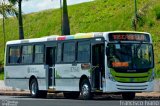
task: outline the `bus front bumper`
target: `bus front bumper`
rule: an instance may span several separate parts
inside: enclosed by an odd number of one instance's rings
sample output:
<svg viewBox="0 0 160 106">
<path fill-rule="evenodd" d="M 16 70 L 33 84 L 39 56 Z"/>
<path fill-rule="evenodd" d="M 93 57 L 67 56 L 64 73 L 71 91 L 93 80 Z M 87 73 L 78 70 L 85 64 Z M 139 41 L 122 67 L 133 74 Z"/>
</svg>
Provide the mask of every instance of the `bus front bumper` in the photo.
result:
<svg viewBox="0 0 160 106">
<path fill-rule="evenodd" d="M 104 87 L 103 85 L 103 92 L 108 92 L 106 93 L 112 92 L 110 93 L 119 92 L 152 92 L 154 89 L 154 81 L 142 83 L 125 83 L 115 82 L 108 79 L 106 79 L 103 83 Z"/>
</svg>

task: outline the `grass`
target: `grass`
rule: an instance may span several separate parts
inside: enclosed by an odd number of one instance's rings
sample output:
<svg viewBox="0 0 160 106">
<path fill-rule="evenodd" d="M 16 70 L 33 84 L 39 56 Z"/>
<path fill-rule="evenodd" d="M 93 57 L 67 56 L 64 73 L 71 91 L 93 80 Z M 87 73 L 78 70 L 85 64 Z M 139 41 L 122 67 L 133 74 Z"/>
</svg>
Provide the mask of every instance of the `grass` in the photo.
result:
<svg viewBox="0 0 160 106">
<path fill-rule="evenodd" d="M 0 80 L 4 80 L 4 71 L 3 71 L 1 72 L 0 73 Z"/>
<path fill-rule="evenodd" d="M 134 1 L 132 0 L 95 0 L 94 2 L 84 3 L 76 5 L 68 6 L 70 24 L 71 30 L 71 34 L 73 34 L 83 32 L 99 32 L 115 30 L 133 30 L 133 26 L 132 24 L 134 16 Z M 143 31 L 148 32 L 152 34 L 154 46 L 155 54 L 155 62 L 156 64 L 155 69 L 157 74 L 160 74 L 160 56 L 159 52 L 160 44 L 160 12 L 159 14 L 160 8 L 160 1 L 158 0 L 138 0 L 138 15 L 139 15 L 141 19 L 137 24 L 138 25 L 137 30 L 139 31 Z M 58 8 L 53 10 L 48 10 L 40 12 L 24 15 L 24 28 L 25 38 L 34 38 L 51 35 L 56 35 L 61 33 L 61 12 Z M 16 18 L 10 18 L 6 20 L 5 19 L 6 31 L 6 37 L 7 41 L 10 40 L 18 39 L 18 22 Z M 3 63 L 3 59 L 4 55 L 3 50 L 4 47 L 3 42 L 3 38 L 4 37 L 0 37 L 0 51 L 1 49 L 0 57 L 0 61 L 2 65 Z M 0 32 L 1 36 L 2 36 L 2 28 L 0 28 Z M 0 26 L 2 26 L 2 20 L 0 20 Z"/>
</svg>

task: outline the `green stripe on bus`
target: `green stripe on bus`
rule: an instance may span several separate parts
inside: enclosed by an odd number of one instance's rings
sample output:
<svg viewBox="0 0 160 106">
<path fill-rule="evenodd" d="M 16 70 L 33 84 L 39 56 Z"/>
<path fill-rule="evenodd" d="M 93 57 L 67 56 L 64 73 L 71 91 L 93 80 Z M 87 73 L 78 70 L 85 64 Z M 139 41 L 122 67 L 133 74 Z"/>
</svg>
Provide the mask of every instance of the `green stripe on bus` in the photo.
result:
<svg viewBox="0 0 160 106">
<path fill-rule="evenodd" d="M 116 76 L 115 80 L 119 82 L 123 82 L 127 83 L 134 82 L 136 83 L 145 82 L 149 80 L 149 77 L 145 78 L 117 78 Z"/>
<path fill-rule="evenodd" d="M 110 71 L 113 77 L 116 81 L 123 82 L 147 82 L 150 78 L 152 74 L 152 69 L 148 70 L 148 72 L 138 73 L 121 73 L 117 72 L 113 69 L 111 67 Z"/>
</svg>

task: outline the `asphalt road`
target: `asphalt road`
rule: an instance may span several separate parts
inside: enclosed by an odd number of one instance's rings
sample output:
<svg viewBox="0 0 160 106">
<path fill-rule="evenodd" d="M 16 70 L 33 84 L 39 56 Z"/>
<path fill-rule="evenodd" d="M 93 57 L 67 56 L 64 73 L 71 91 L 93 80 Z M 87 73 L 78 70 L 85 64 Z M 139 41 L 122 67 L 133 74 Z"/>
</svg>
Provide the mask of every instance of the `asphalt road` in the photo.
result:
<svg viewBox="0 0 160 106">
<path fill-rule="evenodd" d="M 120 102 L 121 101 L 115 100 L 116 101 L 108 100 L 101 100 L 103 99 L 95 100 L 82 100 L 78 99 L 76 100 L 70 99 L 58 98 L 54 99 L 56 98 L 39 99 L 32 98 L 28 97 L 24 96 L 26 97 L 18 96 L 0 96 L 1 102 L 1 106 L 119 106 Z M 9 105 L 6 104 L 11 104 Z"/>
<path fill-rule="evenodd" d="M 66 99 L 62 97 L 53 97 L 51 96 L 45 99 L 42 99 L 32 98 L 28 96 L 0 96 L 0 106 L 160 106 L 160 99 L 159 97 L 155 98 L 142 97 L 138 97 L 134 100 L 130 101 L 121 100 L 121 97 L 119 96 L 111 96 L 97 97 L 92 100 L 87 100 L 75 99 L 77 100 L 71 99 Z"/>
</svg>

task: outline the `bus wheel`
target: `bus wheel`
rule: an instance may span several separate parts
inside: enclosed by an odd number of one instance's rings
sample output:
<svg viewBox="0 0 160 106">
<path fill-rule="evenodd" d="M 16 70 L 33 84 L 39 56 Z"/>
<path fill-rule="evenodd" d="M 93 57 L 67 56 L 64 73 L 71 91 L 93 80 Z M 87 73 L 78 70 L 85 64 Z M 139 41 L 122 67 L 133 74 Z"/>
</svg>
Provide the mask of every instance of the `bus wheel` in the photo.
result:
<svg viewBox="0 0 160 106">
<path fill-rule="evenodd" d="M 38 87 L 38 84 L 36 79 L 32 79 L 30 85 L 30 92 L 32 97 L 35 98 L 45 98 L 47 95 L 47 91 L 40 91 Z"/>
<path fill-rule="evenodd" d="M 92 95 L 93 97 L 91 90 L 91 86 L 88 80 L 84 80 L 81 84 L 80 91 L 81 89 L 81 95 L 84 100 L 87 100 L 92 99 Z"/>
<path fill-rule="evenodd" d="M 63 92 L 64 97 L 68 99 L 77 99 L 78 98 L 80 93 L 78 92 Z"/>
<path fill-rule="evenodd" d="M 135 97 L 135 92 L 124 92 L 126 93 L 122 93 L 122 98 L 125 100 L 133 100 Z"/>
<path fill-rule="evenodd" d="M 35 98 L 38 97 L 38 84 L 36 80 L 37 79 L 32 79 L 30 85 L 30 90 L 31 96 Z"/>
</svg>

